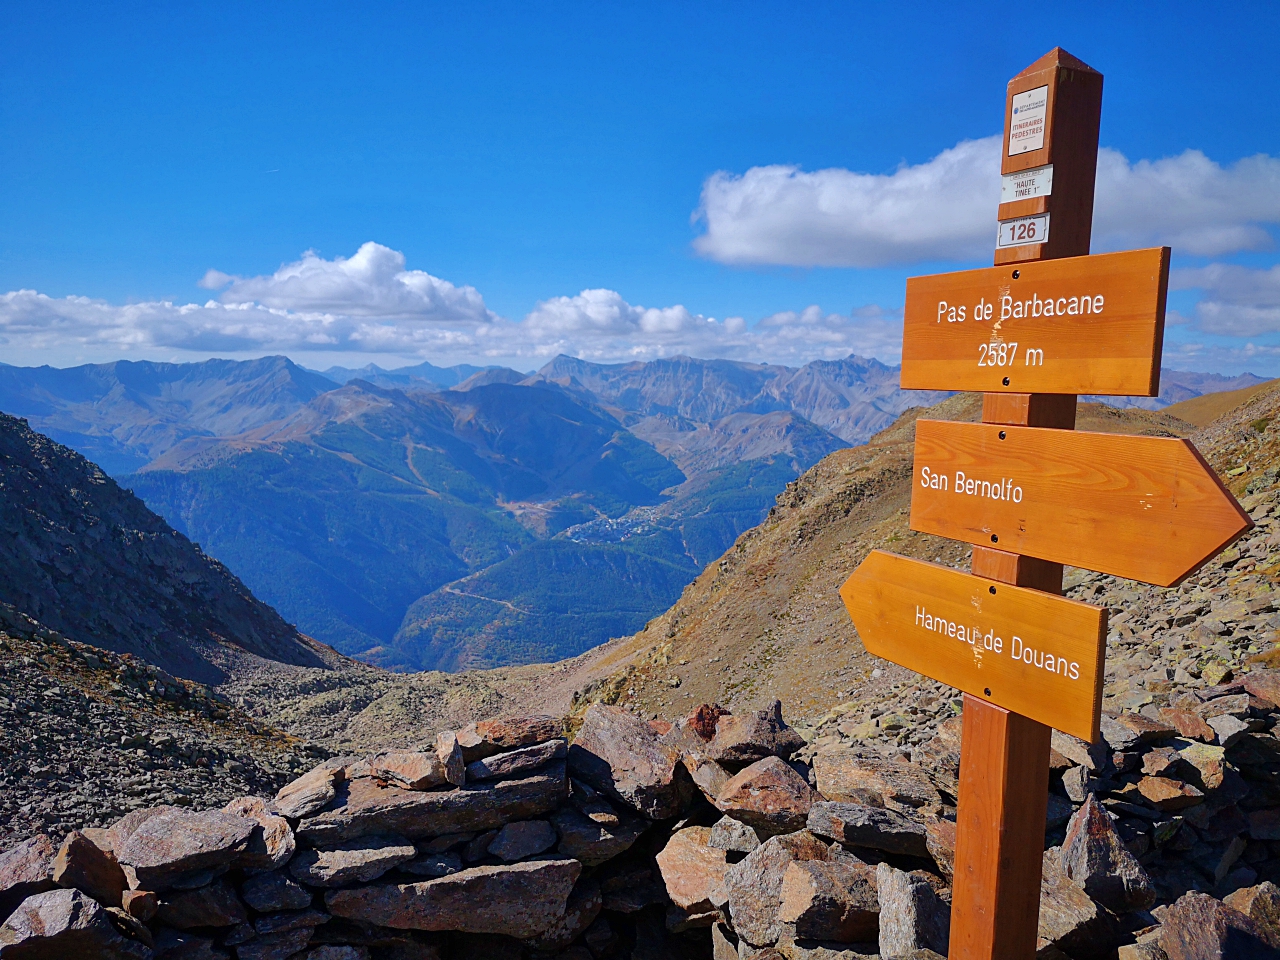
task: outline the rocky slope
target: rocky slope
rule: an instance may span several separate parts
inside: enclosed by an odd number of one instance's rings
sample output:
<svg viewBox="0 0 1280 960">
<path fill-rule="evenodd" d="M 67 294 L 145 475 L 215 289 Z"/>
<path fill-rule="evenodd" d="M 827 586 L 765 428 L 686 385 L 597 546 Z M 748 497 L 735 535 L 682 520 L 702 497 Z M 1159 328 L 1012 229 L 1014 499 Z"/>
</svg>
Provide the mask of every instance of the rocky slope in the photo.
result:
<svg viewBox="0 0 1280 960">
<path fill-rule="evenodd" d="M 26 422 L 0 413 L 0 599 L 71 639 L 143 658 L 175 674 L 205 682 L 219 682 L 227 674 L 218 661 L 242 653 L 297 665 L 323 666 L 324 648 L 299 634 L 272 609 L 255 598 L 239 580 L 83 457 L 31 430 Z"/>
</svg>

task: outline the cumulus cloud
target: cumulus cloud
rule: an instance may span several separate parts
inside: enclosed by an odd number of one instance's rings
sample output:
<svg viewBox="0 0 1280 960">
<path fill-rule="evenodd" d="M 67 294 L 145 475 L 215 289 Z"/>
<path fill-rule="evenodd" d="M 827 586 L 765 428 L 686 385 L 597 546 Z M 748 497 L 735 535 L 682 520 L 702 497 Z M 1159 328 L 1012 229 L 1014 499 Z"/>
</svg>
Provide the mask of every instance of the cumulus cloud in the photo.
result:
<svg viewBox="0 0 1280 960">
<path fill-rule="evenodd" d="M 838 168 L 807 172 L 793 166 L 757 166 L 740 175 L 718 172 L 705 181 L 695 219 L 705 227 L 693 246 L 701 255 L 726 264 L 849 267 L 876 267 L 932 260 L 980 260 L 989 258 L 994 243 L 1001 137 L 962 142 L 921 165 L 905 165 L 890 174 L 866 174 Z M 1260 154 L 1223 167 L 1195 149 L 1170 158 L 1132 162 L 1115 150 L 1104 148 L 1099 153 L 1093 245 L 1096 250 L 1167 244 L 1180 253 L 1210 256 L 1271 246 L 1271 227 L 1280 223 L 1280 159 Z"/>
<path fill-rule="evenodd" d="M 1265 269 L 1253 269 L 1236 265 L 1216 263 L 1202 268 L 1174 270 L 1170 279 L 1170 288 L 1200 290 L 1203 296 L 1194 307 L 1194 323 L 1207 333 L 1239 337 L 1253 337 L 1271 333 L 1280 333 L 1280 265 Z"/>
</svg>

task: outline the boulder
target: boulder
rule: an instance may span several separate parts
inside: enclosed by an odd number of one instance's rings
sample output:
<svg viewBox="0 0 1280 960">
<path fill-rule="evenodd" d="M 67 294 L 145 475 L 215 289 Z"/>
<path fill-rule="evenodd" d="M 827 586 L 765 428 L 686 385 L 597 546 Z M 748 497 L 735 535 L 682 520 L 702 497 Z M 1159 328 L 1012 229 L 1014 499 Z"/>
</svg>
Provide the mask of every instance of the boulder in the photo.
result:
<svg viewBox="0 0 1280 960">
<path fill-rule="evenodd" d="M 0 919 L 7 917 L 29 896 L 51 890 L 55 887 L 52 876 L 56 851 L 48 836 L 39 834 L 0 854 Z"/>
<path fill-rule="evenodd" d="M 875 876 L 878 892 L 879 914 L 879 949 L 883 959 L 910 957 L 923 948 L 944 954 L 948 948 L 950 925 L 950 905 L 941 899 L 928 881 L 881 862 L 877 867 Z"/>
<path fill-rule="evenodd" d="M 1158 712 L 1161 718 L 1175 728 L 1180 736 L 1197 740 L 1211 744 L 1217 738 L 1215 732 L 1197 712 L 1177 707 L 1161 708 Z"/>
<path fill-rule="evenodd" d="M 672 818 L 682 810 L 691 794 L 691 785 L 677 749 L 661 742 L 658 736 L 646 723 L 621 708 L 596 703 L 587 710 L 578 736 L 568 752 L 569 768 L 576 777 L 652 820 Z"/>
<path fill-rule="evenodd" d="M 1114 948 L 1115 930 L 1110 916 L 1066 875 L 1060 866 L 1058 849 L 1044 852 L 1042 863 L 1038 937 L 1043 941 L 1057 947 L 1068 956 L 1082 960 L 1099 960 L 1108 956 L 1108 950 Z"/>
<path fill-rule="evenodd" d="M 313 894 L 282 872 L 274 871 L 253 876 L 246 879 L 241 887 L 241 894 L 245 902 L 257 912 L 264 913 L 303 909 L 311 905 Z"/>
<path fill-rule="evenodd" d="M 929 856 L 925 823 L 895 811 L 853 803 L 831 802 L 817 802 L 812 805 L 807 822 L 808 830 L 819 836 L 836 840 L 845 845 L 870 848 L 888 853 L 919 857 Z"/>
<path fill-rule="evenodd" d="M 289 864 L 289 871 L 296 880 L 309 886 L 327 888 L 372 881 L 399 864 L 413 859 L 418 855 L 414 845 L 401 837 L 374 835 L 343 842 L 329 848 L 304 850 L 297 854 Z"/>
<path fill-rule="evenodd" d="M 756 829 L 762 835 L 768 836 L 796 831 L 804 827 L 814 798 L 808 783 L 785 761 L 775 756 L 770 756 L 751 764 L 727 781 L 713 802 L 719 810 Z"/>
<path fill-rule="evenodd" d="M 880 799 L 880 805 L 894 809 L 915 808 L 940 802 L 941 797 L 923 768 L 911 762 L 861 757 L 848 750 L 828 750 L 814 755 L 813 766 L 818 790 L 828 801 L 863 802 L 868 793 Z"/>
<path fill-rule="evenodd" d="M 731 817 L 727 816 L 721 818 L 711 829 L 708 840 L 708 846 L 728 852 L 747 854 L 757 848 L 761 842 L 756 831 L 749 826 Z"/>
<path fill-rule="evenodd" d="M 950 882 L 954 879 L 954 870 L 956 835 L 956 822 L 945 819 L 938 819 L 926 822 L 926 849 L 941 873 Z"/>
<path fill-rule="evenodd" d="M 582 867 L 573 859 L 552 859 L 507 865 L 474 867 L 449 876 L 420 883 L 370 886 L 329 892 L 324 899 L 332 915 L 398 929 L 441 930 L 501 934 L 521 938 L 536 937 L 548 931 L 564 915 L 568 898 Z"/>
<path fill-rule="evenodd" d="M 1091 898 L 1116 913 L 1125 913 L 1152 906 L 1156 898 L 1156 891 L 1148 875 L 1120 838 L 1111 815 L 1091 793 L 1070 821 L 1061 850 L 1061 865 L 1066 875 L 1080 885 Z"/>
<path fill-rule="evenodd" d="M 127 839 L 143 825 L 147 820 L 181 810 L 178 806 L 161 806 L 142 808 L 124 815 L 107 829 L 105 845 L 100 845 L 104 849 L 116 854 Z"/>
<path fill-rule="evenodd" d="M 1210 716 L 1207 720 L 1208 725 L 1214 730 L 1218 744 L 1225 748 L 1233 745 L 1246 735 L 1250 730 L 1249 722 L 1230 715 L 1223 715 L 1219 716 Z"/>
<path fill-rule="evenodd" d="M 1244 675 L 1240 682 L 1245 691 L 1254 696 L 1275 703 L 1280 703 L 1280 669 L 1269 669 L 1255 666 L 1249 673 Z"/>
<path fill-rule="evenodd" d="M 1226 905 L 1247 916 L 1256 923 L 1264 940 L 1275 949 L 1280 950 L 1280 890 L 1275 883 L 1268 881 L 1257 885 L 1235 891 L 1223 900 Z"/>
<path fill-rule="evenodd" d="M 488 830 L 512 820 L 529 819 L 552 811 L 567 797 L 567 780 L 564 763 L 552 762 L 538 774 L 523 779 L 474 784 L 446 791 L 413 791 L 382 784 L 372 778 L 359 778 L 341 784 L 330 809 L 301 821 L 296 830 L 299 839 L 317 845 L 332 845 L 372 834 L 390 834 L 417 840 L 445 834 Z"/>
<path fill-rule="evenodd" d="M 731 777 L 728 771 L 718 763 L 708 758 L 684 752 L 681 761 L 694 783 L 707 799 L 714 802 L 725 785 Z"/>
<path fill-rule="evenodd" d="M 503 752 L 544 742 L 564 735 L 564 725 L 561 719 L 548 716 L 497 718 L 470 724 L 456 734 L 466 764 Z"/>
<path fill-rule="evenodd" d="M 716 720 L 715 735 L 707 746 L 707 757 L 731 769 L 751 764 L 772 755 L 787 760 L 805 744 L 803 738 L 783 721 L 781 701 L 775 699 L 769 707 L 753 713 L 737 715 L 723 714 Z"/>
<path fill-rule="evenodd" d="M 122 909 L 130 916 L 144 923 L 148 922 L 154 918 L 159 908 L 159 899 L 155 893 L 149 891 L 133 890 L 123 890 L 121 897 Z"/>
<path fill-rule="evenodd" d="M 737 864 L 731 866 L 725 874 L 725 890 L 729 909 L 735 931 L 751 945 L 764 946 L 777 942 L 785 927 L 778 917 L 782 884 L 788 866 L 796 861 L 827 860 L 830 853 L 827 845 L 806 830 L 771 838 Z"/>
<path fill-rule="evenodd" d="M 473 782 L 522 776 L 553 760 L 564 759 L 567 752 L 567 741 L 562 738 L 556 738 L 548 742 L 493 755 L 467 764 L 465 770 L 466 782 Z"/>
<path fill-rule="evenodd" d="M 1184 809 L 1202 802 L 1204 798 L 1204 793 L 1192 785 L 1174 779 L 1163 777 L 1144 776 L 1138 783 L 1138 792 L 1155 808 L 1164 812 L 1172 812 Z"/>
<path fill-rule="evenodd" d="M 4 960 L 70 960 L 74 958 L 92 958 L 96 960 L 142 960 L 153 955 L 144 944 L 124 938 L 111 921 L 107 910 L 90 897 L 76 889 L 54 889 L 32 895 L 25 899 L 0 927 L 0 957 Z"/>
<path fill-rule="evenodd" d="M 213 927 L 229 927 L 246 921 L 249 917 L 245 908 L 231 885 L 221 880 L 211 885 L 188 891 L 174 892 L 165 896 L 159 903 L 157 919 L 161 924 L 178 929 L 187 929 Z"/>
<path fill-rule="evenodd" d="M 176 808 L 146 820 L 116 851 L 117 860 L 134 871 L 138 888 L 160 891 L 167 889 L 173 881 L 190 872 L 224 867 L 234 862 L 247 847 L 250 837 L 259 826 L 255 820 L 215 811 L 193 812 Z"/>
<path fill-rule="evenodd" d="M 1113 716 L 1104 714 L 1100 721 L 1100 729 L 1104 740 L 1114 751 L 1128 751 L 1138 746 L 1161 742 L 1168 739 L 1178 733 L 1176 727 L 1167 721 L 1159 721 L 1137 713 L 1125 712 Z"/>
<path fill-rule="evenodd" d="M 1169 960 L 1260 960 L 1276 957 L 1275 950 L 1267 944 L 1259 927 L 1251 918 L 1204 893 L 1190 892 L 1179 898 L 1164 914 L 1158 942 Z"/>
<path fill-rule="evenodd" d="M 564 807 L 552 814 L 549 818 L 559 837 L 558 853 L 578 860 L 587 866 L 595 866 L 613 858 L 631 847 L 647 828 L 648 822 L 639 818 L 624 818 L 611 825 L 589 818 L 573 807 Z"/>
<path fill-rule="evenodd" d="M 277 813 L 288 818 L 300 818 L 310 816 L 325 808 L 334 798 L 338 786 L 345 778 L 345 769 L 351 758 L 333 758 L 320 764 L 304 775 L 288 784 L 277 793 L 273 805 Z"/>
<path fill-rule="evenodd" d="M 602 896 L 599 883 L 592 878 L 583 878 L 576 883 L 567 900 L 564 912 L 544 933 L 528 941 L 530 948 L 536 953 L 549 953 L 566 948 L 595 923 L 602 909 Z"/>
<path fill-rule="evenodd" d="M 708 845 L 713 828 L 703 826 L 689 826 L 673 834 L 662 851 L 657 854 L 656 861 L 669 898 L 676 906 L 689 913 L 704 913 L 725 902 L 724 879 L 729 866 L 725 851 Z"/>
<path fill-rule="evenodd" d="M 557 843 L 557 833 L 550 823 L 544 820 L 515 821 L 504 825 L 487 847 L 487 853 L 505 862 L 512 862 L 524 859 L 546 851 Z"/>
<path fill-rule="evenodd" d="M 408 790 L 429 790 L 449 783 L 446 766 L 435 752 L 389 752 L 377 755 L 370 759 L 370 769 L 372 776 L 391 781 Z"/>
<path fill-rule="evenodd" d="M 466 762 L 455 732 L 451 731 L 443 731 L 436 736 L 435 743 L 435 752 L 444 767 L 446 779 L 449 783 L 458 786 L 464 785 L 467 781 Z"/>
<path fill-rule="evenodd" d="M 873 941 L 877 937 L 879 906 L 877 899 L 875 869 L 849 856 L 836 860 L 807 860 L 789 863 L 784 873 L 779 895 L 778 921 L 794 925 L 794 936 L 799 939 L 830 940 L 847 943 Z"/>
<path fill-rule="evenodd" d="M 122 895 L 128 885 L 123 871 L 115 860 L 105 853 L 80 832 L 72 831 L 64 840 L 53 862 L 52 869 L 52 880 L 58 887 L 79 889 L 105 906 L 121 906 Z"/>
<path fill-rule="evenodd" d="M 1054 729 L 1051 734 L 1051 748 L 1074 765 L 1080 765 L 1095 773 L 1104 770 L 1108 764 L 1110 751 L 1106 743 L 1102 742 L 1090 744 L 1070 735 Z"/>
<path fill-rule="evenodd" d="M 266 801 L 257 797 L 244 797 L 232 801 L 223 807 L 223 812 L 255 821 L 259 826 L 251 836 L 245 850 L 235 864 L 250 872 L 275 870 L 285 865 L 293 855 L 296 847 L 294 836 L 288 822 L 284 817 L 276 815 Z"/>
</svg>

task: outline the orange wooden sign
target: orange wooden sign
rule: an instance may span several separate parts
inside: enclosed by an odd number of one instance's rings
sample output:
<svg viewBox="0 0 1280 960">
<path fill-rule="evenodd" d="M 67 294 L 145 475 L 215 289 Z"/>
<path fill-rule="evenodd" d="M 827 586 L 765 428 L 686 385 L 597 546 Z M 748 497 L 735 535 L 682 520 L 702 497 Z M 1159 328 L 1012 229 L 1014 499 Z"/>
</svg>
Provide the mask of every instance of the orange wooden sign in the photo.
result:
<svg viewBox="0 0 1280 960">
<path fill-rule="evenodd" d="M 1091 742 L 1098 737 L 1107 617 L 1107 610 L 1037 590 L 998 583 L 938 565 L 874 550 L 839 590 L 867 651 L 992 703 Z"/>
<path fill-rule="evenodd" d="M 1158 394 L 1169 264 L 1169 247 L 1017 264 L 907 279 L 901 383 L 903 389 L 1154 396 Z"/>
<path fill-rule="evenodd" d="M 1176 584 L 1252 526 L 1250 519 L 1189 441 L 1176 438 L 1144 437 L 948 421 L 917 420 L 911 518 L 911 529 L 1164 586 Z"/>
</svg>

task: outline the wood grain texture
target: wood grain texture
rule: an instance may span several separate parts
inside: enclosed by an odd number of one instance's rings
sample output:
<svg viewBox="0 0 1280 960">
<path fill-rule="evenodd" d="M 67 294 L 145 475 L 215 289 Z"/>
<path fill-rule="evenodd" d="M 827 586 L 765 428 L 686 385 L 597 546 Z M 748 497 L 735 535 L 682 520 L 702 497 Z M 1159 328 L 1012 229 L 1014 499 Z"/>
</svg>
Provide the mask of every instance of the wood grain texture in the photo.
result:
<svg viewBox="0 0 1280 960">
<path fill-rule="evenodd" d="M 1034 589 L 1000 583 L 938 565 L 874 550 L 840 589 L 842 596 L 867 651 L 968 693 L 1091 742 L 1096 738 L 1100 713 L 1103 653 L 1106 635 L 1106 610 Z"/>
<path fill-rule="evenodd" d="M 989 392 L 1158 396 L 1168 278 L 1169 248 L 1148 249 L 911 278 L 907 281 L 901 385 L 904 389 L 967 390 Z M 991 319 L 974 319 L 978 304 L 991 305 Z M 1036 315 L 1001 317 L 1003 308 Z M 991 356 L 992 346 L 998 350 L 995 365 L 978 365 Z M 952 319 L 952 307 L 965 309 L 964 320 Z M 1077 312 L 1059 316 L 1059 307 L 1070 310 L 1075 297 Z M 1052 300 L 1053 314 L 1045 316 L 1043 304 Z M 1089 313 L 1083 313 L 1082 301 L 1090 297 Z M 1101 313 L 1095 310 L 1101 296 Z"/>
<path fill-rule="evenodd" d="M 951 934 L 948 953 L 949 960 L 1032 960 L 1036 953 L 1041 865 L 1048 791 L 1050 728 L 1033 720 L 967 695 L 964 702 Z"/>
<path fill-rule="evenodd" d="M 1021 427 L 918 420 L 910 527 L 920 531 L 1164 586 L 1176 584 L 1253 526 L 1248 516 L 1189 441 L 1178 438 L 1142 437 Z M 967 493 L 954 489 L 962 481 Z"/>
</svg>

